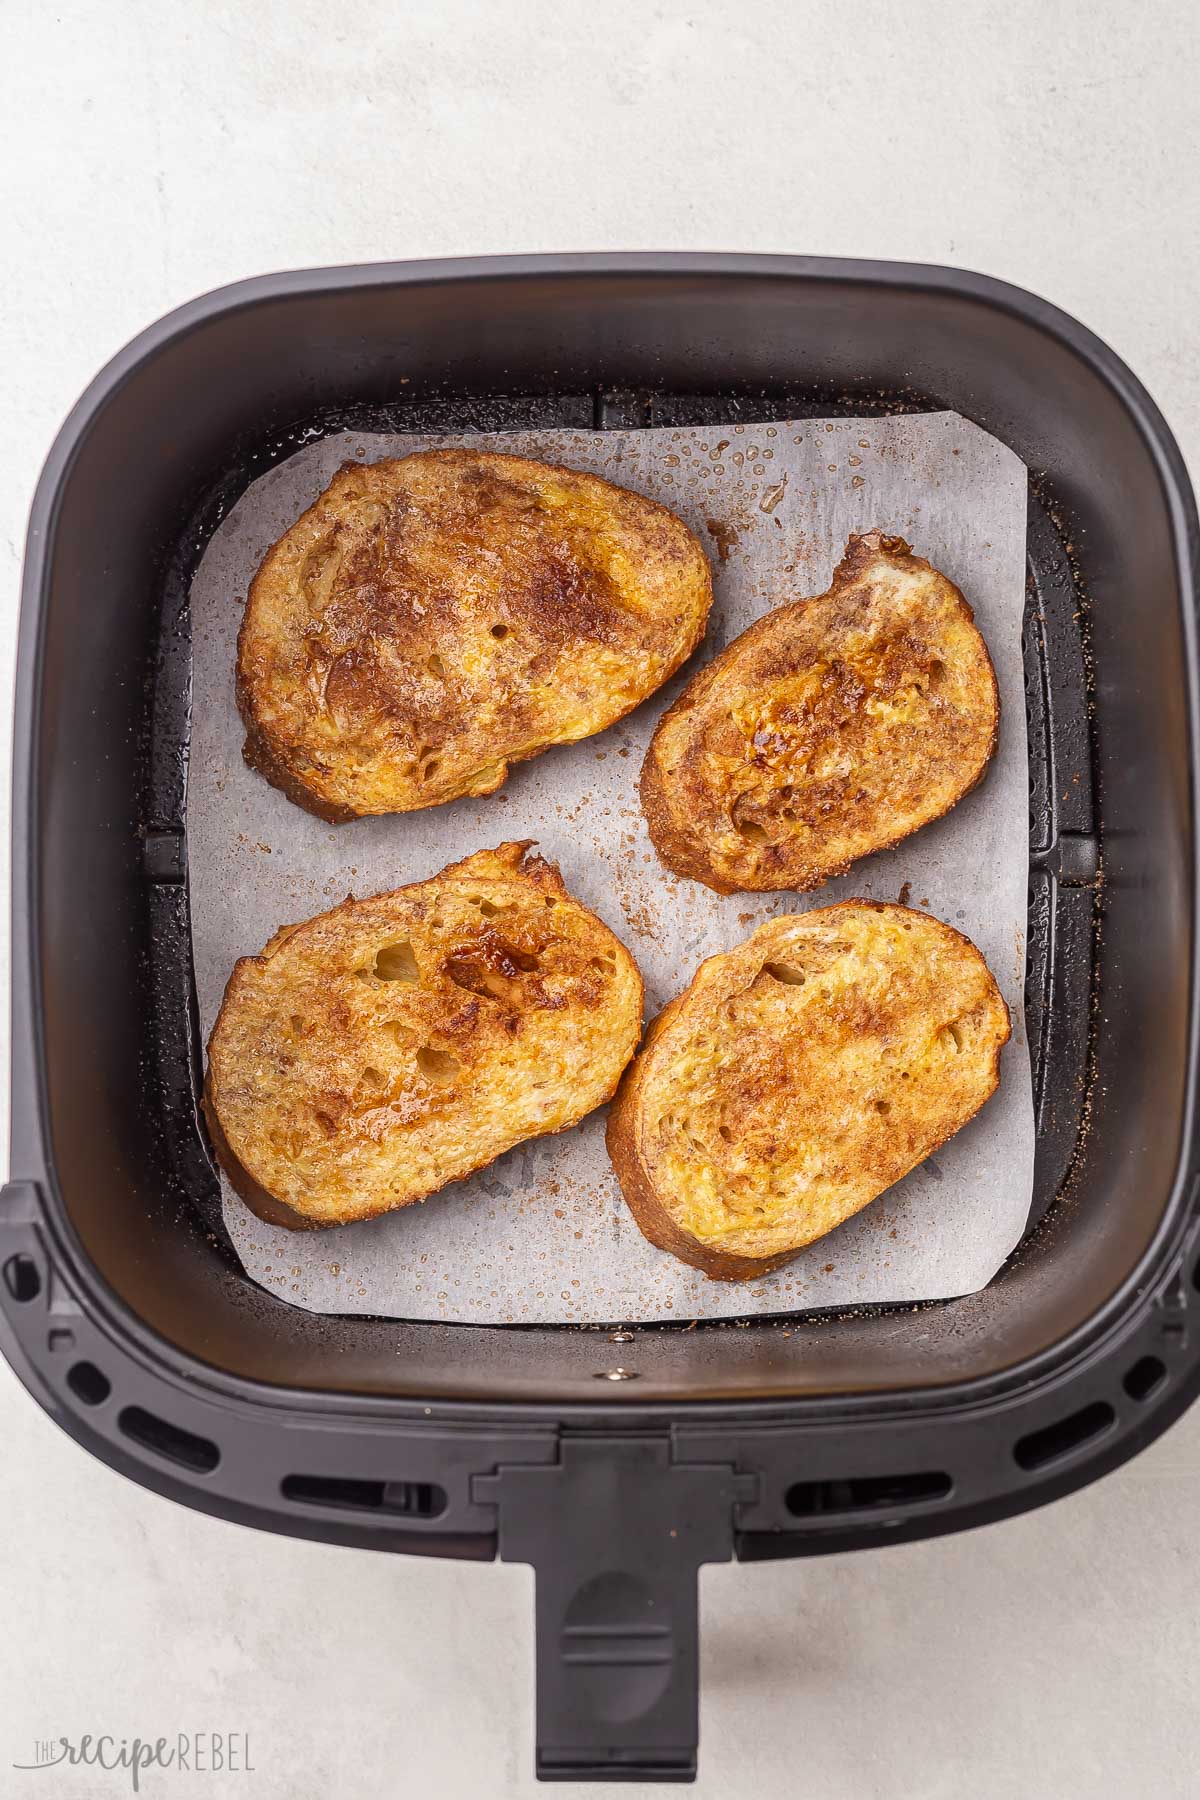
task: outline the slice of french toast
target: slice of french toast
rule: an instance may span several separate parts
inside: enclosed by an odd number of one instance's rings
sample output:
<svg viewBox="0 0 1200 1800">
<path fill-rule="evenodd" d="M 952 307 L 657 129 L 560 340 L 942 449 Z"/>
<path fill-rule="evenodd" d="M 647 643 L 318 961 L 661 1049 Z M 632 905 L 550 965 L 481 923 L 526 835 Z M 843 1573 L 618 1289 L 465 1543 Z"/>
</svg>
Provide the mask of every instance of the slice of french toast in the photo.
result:
<svg viewBox="0 0 1200 1800">
<path fill-rule="evenodd" d="M 512 764 L 601 731 L 638 705 L 683 663 L 702 636 L 712 597 L 710 566 L 693 533 L 667 508 L 595 476 L 518 457 L 472 450 L 441 450 L 342 469 L 317 501 L 267 553 L 249 591 L 238 643 L 236 692 L 246 730 L 245 759 L 300 805 L 330 821 L 419 809 L 500 788 Z"/>
<path fill-rule="evenodd" d="M 1011 1033 L 1006 1006 L 981 954 L 962 933 L 925 914 L 894 904 L 857 900 L 764 922 L 741 947 L 702 962 L 690 986 L 660 1013 L 622 1083 L 607 1120 L 608 1149 L 628 1205 L 647 1239 L 716 1279 L 743 1280 L 771 1270 L 860 1210 L 938 1148 L 976 1113 L 998 1086 L 1000 1051 Z"/>
<path fill-rule="evenodd" d="M 238 1194 L 265 1220 L 294 1229 L 343 1225 L 407 1205 L 466 1175 L 525 1139 L 567 1128 L 611 1096 L 640 1036 L 644 986 L 632 955 L 600 920 L 567 892 L 558 869 L 519 843 L 504 843 L 402 889 L 345 903 L 304 923 L 282 927 L 262 951 L 235 964 L 209 1043 L 204 1109 L 216 1154 Z"/>
<path fill-rule="evenodd" d="M 874 531 L 851 538 L 827 594 L 780 607 L 750 627 L 694 678 L 657 726 L 642 769 L 641 800 L 653 843 L 665 864 L 719 892 L 814 888 L 871 852 L 887 848 L 944 814 L 981 779 L 997 742 L 1000 698 L 986 645 L 959 590 L 899 538 Z"/>
</svg>

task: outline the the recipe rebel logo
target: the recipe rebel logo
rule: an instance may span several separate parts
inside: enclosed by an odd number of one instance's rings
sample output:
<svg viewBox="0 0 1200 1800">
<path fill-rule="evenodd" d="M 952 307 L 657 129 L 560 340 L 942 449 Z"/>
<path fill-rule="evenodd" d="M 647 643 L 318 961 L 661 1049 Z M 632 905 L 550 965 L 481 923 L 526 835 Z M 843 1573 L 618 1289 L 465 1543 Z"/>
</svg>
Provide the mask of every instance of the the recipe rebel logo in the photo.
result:
<svg viewBox="0 0 1200 1800">
<path fill-rule="evenodd" d="M 126 1773 L 132 1793 L 141 1792 L 141 1778 L 146 1772 L 160 1769 L 200 1775 L 254 1774 L 255 1770 L 248 1733 L 206 1732 L 181 1732 L 152 1739 L 86 1733 L 75 1740 L 62 1735 L 35 1741 L 33 1759 L 12 1762 L 13 1769 L 31 1772 L 79 1767 Z"/>
</svg>

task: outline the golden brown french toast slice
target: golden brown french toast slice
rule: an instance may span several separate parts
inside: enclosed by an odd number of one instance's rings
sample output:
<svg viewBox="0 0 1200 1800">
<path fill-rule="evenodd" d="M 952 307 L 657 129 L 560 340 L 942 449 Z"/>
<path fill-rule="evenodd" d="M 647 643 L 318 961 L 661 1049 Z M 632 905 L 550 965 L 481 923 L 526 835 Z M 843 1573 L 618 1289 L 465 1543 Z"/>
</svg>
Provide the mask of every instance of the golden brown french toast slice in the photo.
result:
<svg viewBox="0 0 1200 1800">
<path fill-rule="evenodd" d="M 237 699 L 246 728 L 245 758 L 300 805 L 330 821 L 419 809 L 500 788 L 512 764 L 601 731 L 638 705 L 682 664 L 702 636 L 712 597 L 710 566 L 696 537 L 665 507 L 592 475 L 506 454 L 443 449 L 342 469 L 317 501 L 268 552 L 250 588 L 238 642 Z"/>
<path fill-rule="evenodd" d="M 518 843 L 506 843 L 450 866 L 429 880 L 341 905 L 306 922 L 281 928 L 260 955 L 240 959 L 233 970 L 209 1043 L 204 1109 L 217 1155 L 237 1193 L 264 1219 L 293 1229 L 342 1225 L 407 1205 L 487 1164 L 518 1142 L 568 1127 L 610 1097 L 640 1035 L 644 989 L 637 965 L 612 931 L 567 892 L 557 868 Z"/>
<path fill-rule="evenodd" d="M 695 677 L 659 723 L 642 768 L 641 797 L 651 839 L 668 866 L 724 894 L 740 890 L 812 889 L 869 853 L 889 847 L 944 814 L 980 780 L 996 745 L 999 715 L 998 687 L 986 645 L 959 590 L 898 538 L 875 531 L 851 538 L 827 594 L 781 607 L 751 626 Z"/>
<path fill-rule="evenodd" d="M 1008 1011 L 981 954 L 964 936 L 939 920 L 898 905 L 857 900 L 764 922 L 741 947 L 703 962 L 689 987 L 660 1013 L 624 1078 L 608 1117 L 607 1145 L 626 1200 L 645 1237 L 715 1279 L 742 1280 L 768 1272 L 857 1212 L 938 1148 L 976 1113 L 998 1087 L 1000 1052 L 1010 1033 Z"/>
</svg>

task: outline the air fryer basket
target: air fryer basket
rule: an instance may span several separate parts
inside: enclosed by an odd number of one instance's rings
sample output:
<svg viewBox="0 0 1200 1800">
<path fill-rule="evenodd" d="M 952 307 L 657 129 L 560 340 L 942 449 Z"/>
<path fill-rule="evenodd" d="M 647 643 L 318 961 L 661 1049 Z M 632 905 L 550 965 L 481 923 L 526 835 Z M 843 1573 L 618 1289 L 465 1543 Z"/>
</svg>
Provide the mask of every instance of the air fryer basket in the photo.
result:
<svg viewBox="0 0 1200 1800">
<path fill-rule="evenodd" d="M 298 1535 L 415 1553 L 526 1559 L 538 1567 L 538 1769 L 544 1777 L 688 1777 L 696 1744 L 696 1566 L 707 1559 L 802 1555 L 928 1535 L 1016 1512 L 1088 1480 L 1150 1441 L 1192 1399 L 1198 1382 L 1195 1167 L 1194 500 L 1170 433 L 1130 371 L 1074 321 L 1022 292 L 970 274 L 915 266 L 727 256 L 596 256 L 388 266 L 265 277 L 196 301 L 149 330 L 102 372 L 60 432 L 36 495 L 24 572 L 14 780 L 13 1175 L 0 1200 L 0 1292 L 6 1353 L 36 1396 L 86 1447 L 148 1486 L 215 1513 Z M 1038 1130 L 1035 1209 L 1027 1239 L 982 1294 L 935 1306 L 691 1328 L 499 1329 L 311 1316 L 250 1285 L 223 1244 L 213 1168 L 195 1108 L 200 1059 L 190 954 L 184 805 L 189 731 L 189 578 L 214 526 L 251 479 L 315 434 L 338 429 L 696 422 L 894 410 L 953 407 L 1011 445 L 1032 470 L 1025 653 L 1032 761 L 1028 1012 Z"/>
</svg>

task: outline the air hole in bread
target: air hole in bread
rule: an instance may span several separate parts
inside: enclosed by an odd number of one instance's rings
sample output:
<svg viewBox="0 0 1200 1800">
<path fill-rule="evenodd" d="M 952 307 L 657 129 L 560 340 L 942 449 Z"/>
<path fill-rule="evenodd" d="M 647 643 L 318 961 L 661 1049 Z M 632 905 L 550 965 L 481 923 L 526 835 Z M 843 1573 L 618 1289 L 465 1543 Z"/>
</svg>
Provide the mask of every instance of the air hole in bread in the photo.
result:
<svg viewBox="0 0 1200 1800">
<path fill-rule="evenodd" d="M 876 1099 L 874 1102 L 874 1110 L 881 1115 L 887 1115 L 891 1110 L 891 1103 L 884 1099 Z"/>
<path fill-rule="evenodd" d="M 602 973 L 610 974 L 615 971 L 616 964 L 614 955 L 610 952 L 603 955 L 595 956 L 589 959 L 589 966 Z"/>
<path fill-rule="evenodd" d="M 301 567 L 300 582 L 310 599 L 321 600 L 325 598 L 336 574 L 340 560 L 335 551 L 335 534 L 331 532 L 318 540 L 305 557 Z"/>
<path fill-rule="evenodd" d="M 803 986 L 807 978 L 804 972 L 792 965 L 778 962 L 768 961 L 762 965 L 762 972 L 781 984 L 793 986 Z"/>
<path fill-rule="evenodd" d="M 737 831 L 742 838 L 751 843 L 765 845 L 771 841 L 766 829 L 756 821 L 735 819 L 734 824 Z"/>
<path fill-rule="evenodd" d="M 293 1128 L 284 1132 L 271 1134 L 269 1141 L 276 1154 L 288 1161 L 296 1161 L 304 1153 L 305 1145 L 303 1136 L 299 1129 Z"/>
<path fill-rule="evenodd" d="M 732 1133 L 728 1126 L 722 1124 L 718 1129 L 719 1136 L 726 1142 L 732 1142 Z"/>
<path fill-rule="evenodd" d="M 304 1027 L 304 1020 L 300 1015 L 293 1013 L 289 1019 L 290 1034 L 294 1040 L 302 1035 Z"/>
<path fill-rule="evenodd" d="M 432 758 L 421 767 L 420 774 L 422 780 L 430 780 L 437 772 L 441 765 L 439 758 Z"/>
<path fill-rule="evenodd" d="M 926 682 L 930 691 L 937 689 L 944 682 L 946 675 L 946 668 L 944 663 L 939 659 L 934 658 L 930 663 L 926 673 Z"/>
<path fill-rule="evenodd" d="M 440 655 L 434 654 L 427 659 L 426 668 L 431 675 L 440 680 L 445 678 L 445 665 Z"/>
<path fill-rule="evenodd" d="M 509 628 L 504 623 L 496 623 L 491 629 L 491 634 L 493 638 L 499 641 L 505 639 L 509 634 Z"/>
<path fill-rule="evenodd" d="M 494 943 L 494 950 L 489 946 L 489 961 L 494 956 L 501 964 L 500 968 L 489 967 L 482 954 L 478 957 L 468 955 L 449 958 L 443 966 L 448 979 L 464 990 L 505 1002 L 512 1000 L 512 984 L 516 972 L 528 974 L 537 971 L 540 966 L 539 958 L 534 954 L 522 951 L 503 941 Z"/>
<path fill-rule="evenodd" d="M 376 1110 L 389 1097 L 390 1083 L 388 1077 L 378 1068 L 368 1065 L 361 1070 L 353 1096 L 354 1111 L 358 1113 Z"/>
<path fill-rule="evenodd" d="M 419 969 L 411 942 L 402 941 L 383 945 L 376 954 L 372 971 L 376 978 L 382 981 L 397 981 L 411 984 L 419 982 Z"/>
<path fill-rule="evenodd" d="M 450 958 L 443 966 L 444 974 L 457 986 L 467 992 L 501 1002 L 507 1002 L 510 997 L 510 984 L 502 975 L 465 958 Z"/>
<path fill-rule="evenodd" d="M 462 1066 L 458 1059 L 448 1052 L 440 1050 L 430 1045 L 424 1045 L 417 1052 L 416 1061 L 418 1069 L 425 1078 L 434 1084 L 445 1085 L 453 1081 L 460 1071 Z"/>
<path fill-rule="evenodd" d="M 355 509 L 354 522 L 363 535 L 380 532 L 386 526 L 390 518 L 391 510 L 389 506 L 378 500 L 365 500 Z"/>
<path fill-rule="evenodd" d="M 939 1034 L 939 1041 L 942 1048 L 947 1053 L 956 1054 L 962 1051 L 964 1044 L 964 1036 L 961 1026 L 956 1022 L 950 1022 L 942 1028 Z"/>
</svg>

